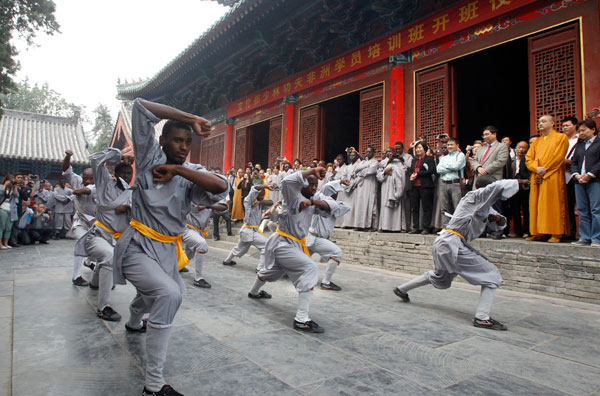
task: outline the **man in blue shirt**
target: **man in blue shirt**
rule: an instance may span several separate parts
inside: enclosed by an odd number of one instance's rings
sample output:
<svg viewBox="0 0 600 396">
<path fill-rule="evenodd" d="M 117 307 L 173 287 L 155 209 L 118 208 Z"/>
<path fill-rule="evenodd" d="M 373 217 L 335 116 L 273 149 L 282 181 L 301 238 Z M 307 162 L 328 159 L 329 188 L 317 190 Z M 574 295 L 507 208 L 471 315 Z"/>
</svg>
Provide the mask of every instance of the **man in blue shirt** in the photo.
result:
<svg viewBox="0 0 600 396">
<path fill-rule="evenodd" d="M 450 218 L 444 213 L 453 214 L 461 198 L 461 190 L 460 179 L 466 163 L 466 158 L 464 154 L 458 151 L 458 140 L 455 138 L 449 138 L 447 144 L 447 153 L 441 157 L 437 166 L 437 172 L 440 176 L 439 194 L 441 213 L 442 211 L 442 219 L 441 224 L 444 229 L 448 223 Z"/>
</svg>

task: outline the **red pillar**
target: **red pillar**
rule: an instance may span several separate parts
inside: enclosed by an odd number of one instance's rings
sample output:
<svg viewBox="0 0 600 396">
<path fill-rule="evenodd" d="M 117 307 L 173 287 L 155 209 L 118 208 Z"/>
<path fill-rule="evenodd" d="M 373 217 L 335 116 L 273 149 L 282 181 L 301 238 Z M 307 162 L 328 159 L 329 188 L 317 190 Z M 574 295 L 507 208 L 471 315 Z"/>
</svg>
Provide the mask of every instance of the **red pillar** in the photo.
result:
<svg viewBox="0 0 600 396">
<path fill-rule="evenodd" d="M 226 174 L 231 166 L 231 159 L 233 139 L 233 120 L 226 120 L 227 126 L 226 124 L 225 145 L 224 166 L 223 170 Z"/>
<path fill-rule="evenodd" d="M 403 66 L 397 66 L 391 69 L 390 98 L 390 132 L 389 139 L 390 146 L 393 146 L 396 142 L 400 141 L 404 143 L 404 105 L 405 107 L 404 98 L 404 93 Z"/>
<path fill-rule="evenodd" d="M 283 156 L 287 158 L 291 163 L 293 160 L 293 141 L 294 119 L 294 113 L 295 109 L 294 102 L 286 101 L 285 108 L 283 124 Z"/>
</svg>

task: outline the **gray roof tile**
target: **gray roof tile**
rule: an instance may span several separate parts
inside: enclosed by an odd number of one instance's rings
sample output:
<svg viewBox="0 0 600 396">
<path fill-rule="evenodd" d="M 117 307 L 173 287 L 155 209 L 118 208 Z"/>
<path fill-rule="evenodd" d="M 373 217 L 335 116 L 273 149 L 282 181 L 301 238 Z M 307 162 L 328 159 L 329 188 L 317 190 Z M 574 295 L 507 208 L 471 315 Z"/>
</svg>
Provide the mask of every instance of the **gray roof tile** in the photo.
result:
<svg viewBox="0 0 600 396">
<path fill-rule="evenodd" d="M 4 114 L 0 120 L 0 158 L 19 159 L 25 159 L 34 161 L 55 162 L 61 162 L 67 149 L 71 149 L 75 153 L 71 161 L 75 164 L 82 165 L 89 162 L 89 153 L 86 147 L 86 142 L 81 124 L 69 118 L 39 114 L 15 110 L 3 109 Z"/>
</svg>

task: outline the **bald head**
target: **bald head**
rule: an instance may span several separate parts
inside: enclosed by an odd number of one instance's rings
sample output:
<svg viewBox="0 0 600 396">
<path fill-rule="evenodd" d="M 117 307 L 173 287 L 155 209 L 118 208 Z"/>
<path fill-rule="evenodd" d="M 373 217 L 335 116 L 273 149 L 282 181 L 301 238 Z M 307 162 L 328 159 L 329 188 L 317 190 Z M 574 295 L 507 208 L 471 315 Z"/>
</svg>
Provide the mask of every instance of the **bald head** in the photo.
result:
<svg viewBox="0 0 600 396">
<path fill-rule="evenodd" d="M 538 129 L 543 135 L 547 135 L 551 132 L 554 127 L 554 117 L 550 115 L 544 115 L 539 118 L 538 125 Z"/>
<path fill-rule="evenodd" d="M 93 175 L 92 170 L 91 168 L 86 168 L 83 170 L 82 177 L 82 182 L 84 186 L 91 185 L 89 184 L 94 184 L 94 179 Z"/>
</svg>

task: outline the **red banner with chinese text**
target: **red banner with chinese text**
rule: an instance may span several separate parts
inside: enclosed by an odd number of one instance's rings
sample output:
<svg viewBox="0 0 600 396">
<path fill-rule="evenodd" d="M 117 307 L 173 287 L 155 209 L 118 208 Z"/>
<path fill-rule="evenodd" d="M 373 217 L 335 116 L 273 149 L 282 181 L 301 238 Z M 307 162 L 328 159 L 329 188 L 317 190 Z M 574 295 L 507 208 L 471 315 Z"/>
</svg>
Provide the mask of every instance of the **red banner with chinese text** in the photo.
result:
<svg viewBox="0 0 600 396">
<path fill-rule="evenodd" d="M 429 17 L 414 23 L 400 30 L 352 51 L 289 78 L 279 83 L 259 91 L 247 97 L 227 105 L 227 117 L 231 118 L 262 106 L 273 101 L 317 85 L 392 56 L 417 47 L 459 31 L 481 23 L 537 1 L 538 0 L 474 0 L 462 2 Z"/>
</svg>

